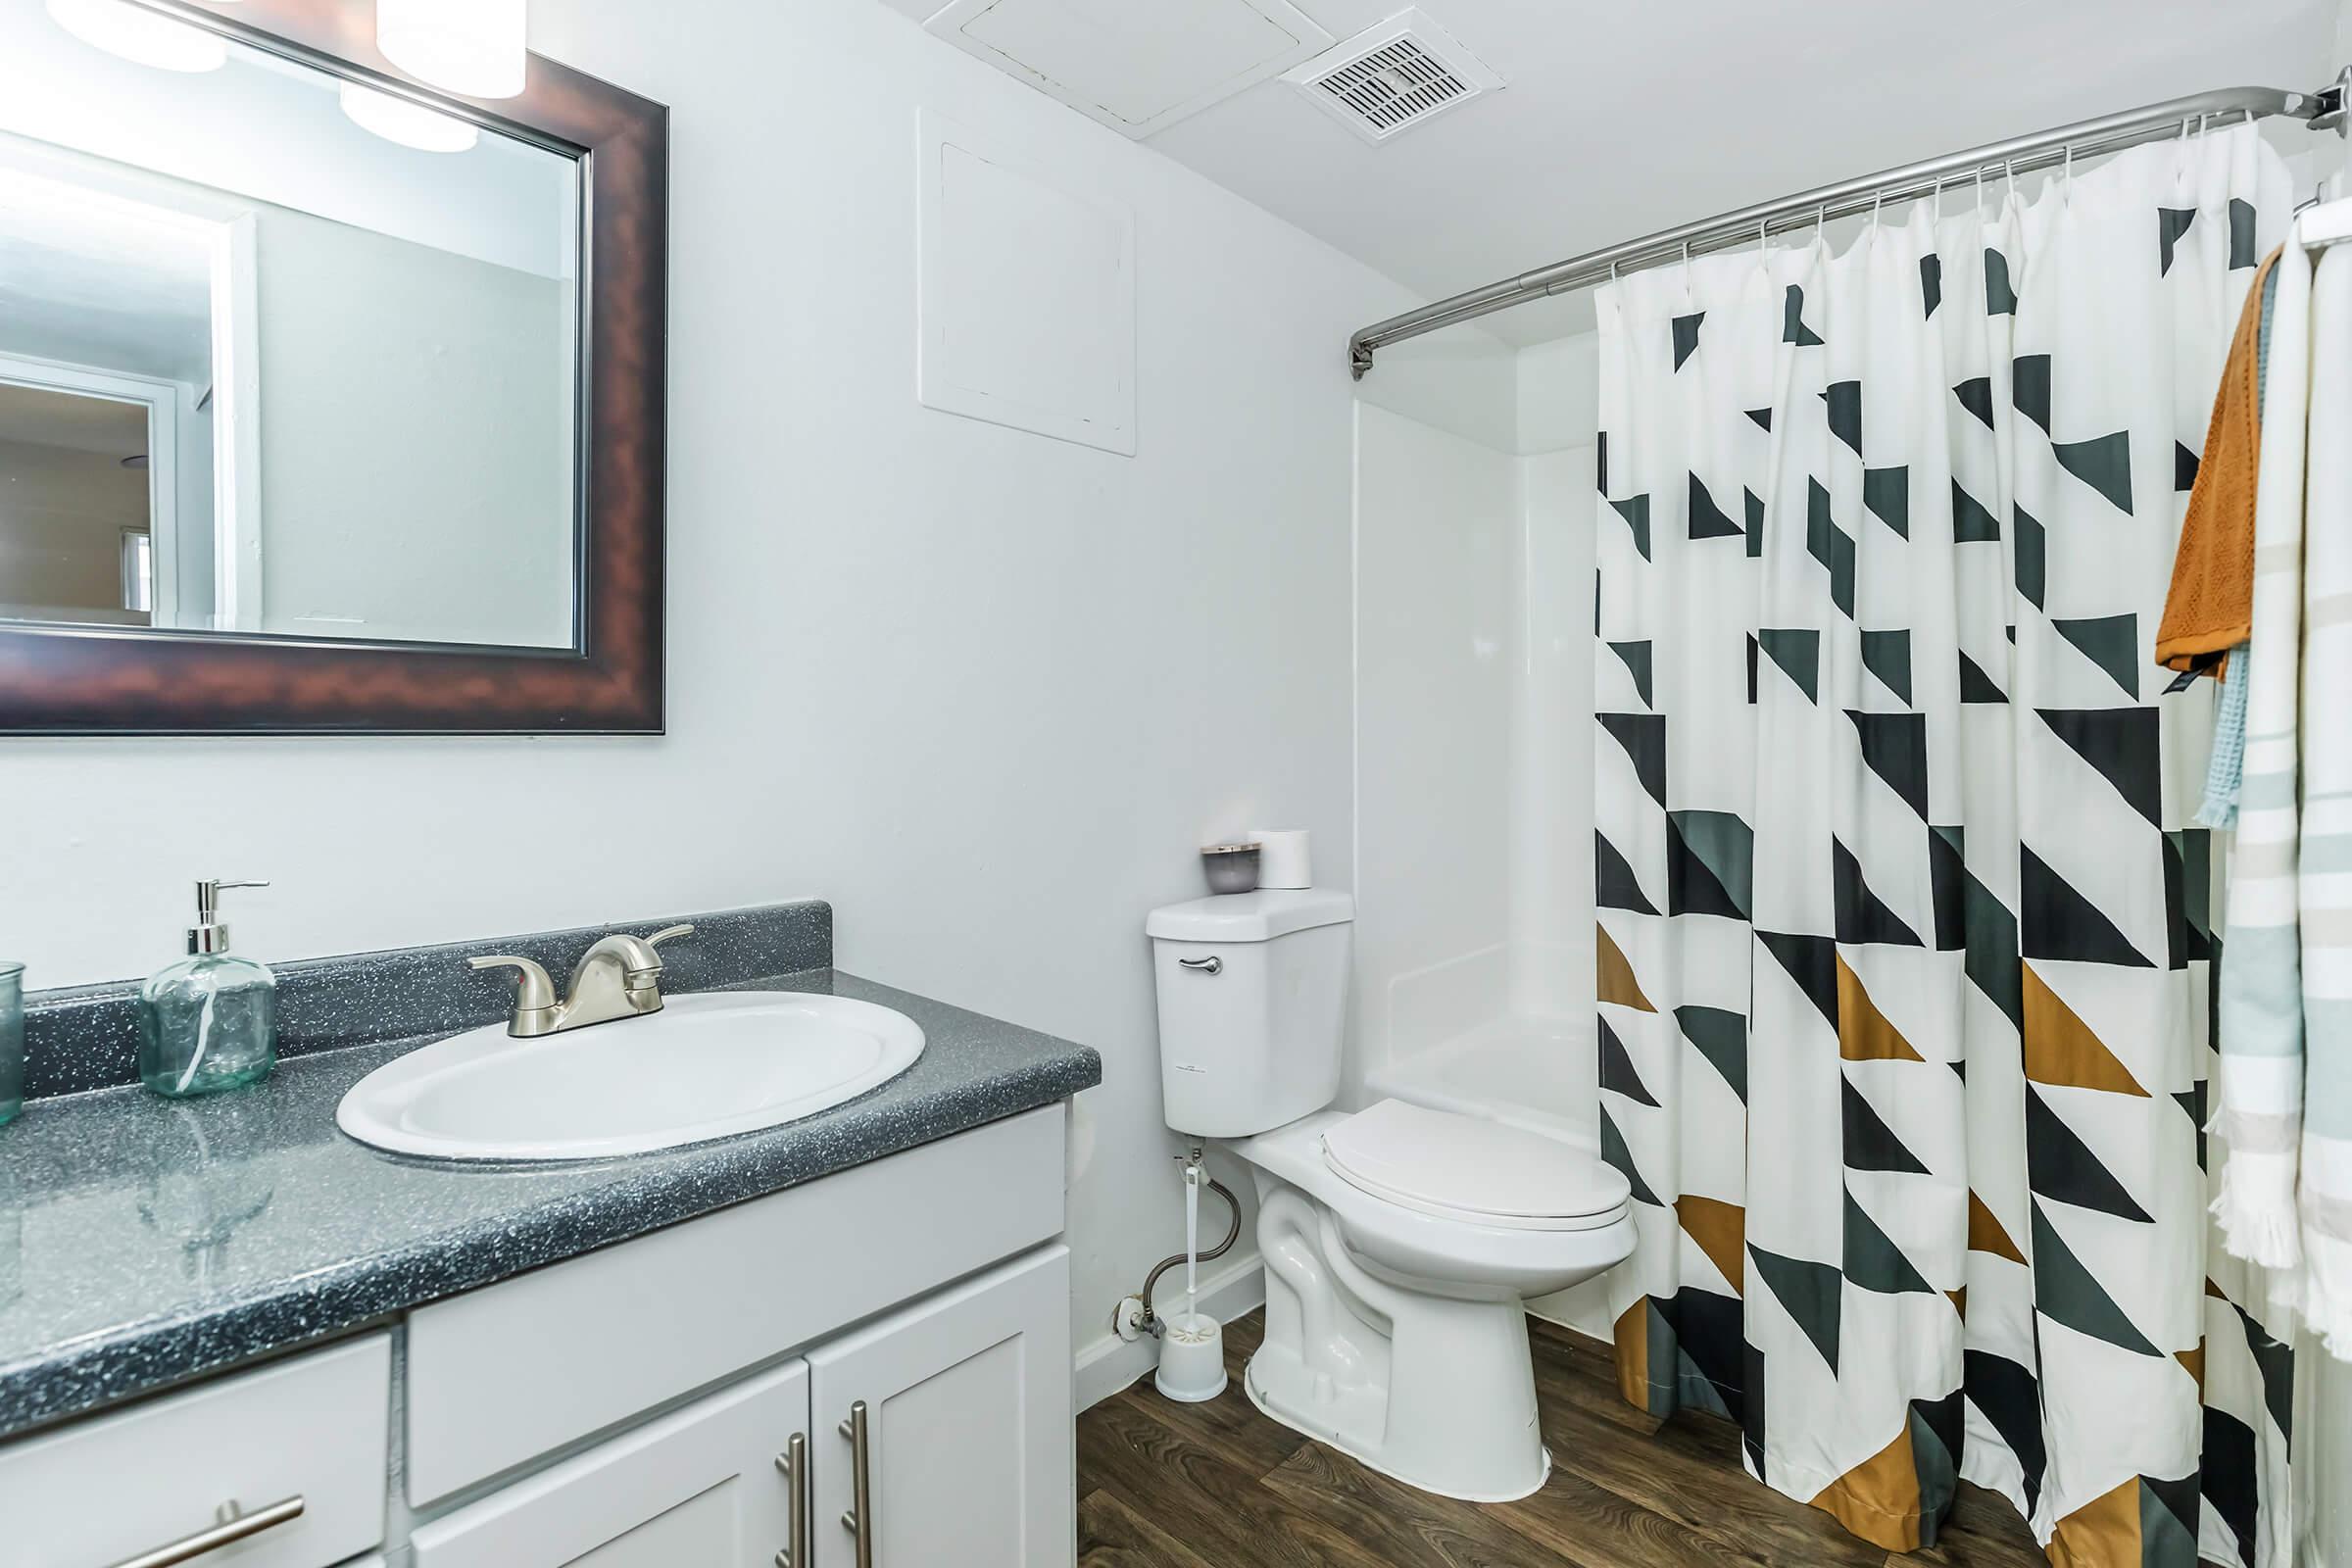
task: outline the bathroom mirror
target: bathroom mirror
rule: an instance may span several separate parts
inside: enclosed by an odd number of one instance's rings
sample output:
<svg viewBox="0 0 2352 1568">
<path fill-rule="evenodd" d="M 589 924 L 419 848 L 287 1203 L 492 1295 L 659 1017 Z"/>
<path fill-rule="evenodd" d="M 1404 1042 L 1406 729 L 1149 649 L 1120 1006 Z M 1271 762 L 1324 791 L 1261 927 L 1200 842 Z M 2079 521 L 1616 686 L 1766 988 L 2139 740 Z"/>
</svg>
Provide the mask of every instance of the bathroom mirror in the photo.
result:
<svg viewBox="0 0 2352 1568">
<path fill-rule="evenodd" d="M 494 101 L 453 97 L 408 78 L 375 52 L 369 0 L 11 0 L 0 8 L 0 728 L 53 732 L 259 730 L 659 730 L 660 710 L 664 112 L 659 106 L 532 56 L 521 95 Z"/>
</svg>

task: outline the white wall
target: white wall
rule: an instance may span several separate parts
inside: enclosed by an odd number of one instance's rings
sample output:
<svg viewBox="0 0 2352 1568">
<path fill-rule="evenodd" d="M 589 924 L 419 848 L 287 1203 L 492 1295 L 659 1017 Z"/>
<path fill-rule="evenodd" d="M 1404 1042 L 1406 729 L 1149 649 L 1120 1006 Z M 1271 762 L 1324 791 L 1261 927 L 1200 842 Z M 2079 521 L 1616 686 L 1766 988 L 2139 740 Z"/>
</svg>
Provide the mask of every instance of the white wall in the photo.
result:
<svg viewBox="0 0 2352 1568">
<path fill-rule="evenodd" d="M 1509 1003 L 1511 1012 L 1523 1017 L 1565 1020 L 1578 1051 L 1576 1069 L 1580 1085 L 1591 1075 L 1594 1016 L 1592 728 L 1593 635 L 1592 447 L 1586 445 L 1519 459 L 1525 572 L 1521 592 L 1524 647 L 1512 719 Z M 1579 1109 L 1597 1102 L 1580 1093 Z"/>
<path fill-rule="evenodd" d="M 1380 349 L 1373 368 L 1357 385 L 1358 399 L 1429 426 L 1504 452 L 1519 450 L 1518 352 L 1478 326 L 1456 326 Z"/>
<path fill-rule="evenodd" d="M 1596 332 L 1588 332 L 1527 347 L 1516 355 L 1517 451 L 1527 455 L 1540 455 L 1574 448 L 1594 446 L 1598 425 L 1598 345 Z"/>
<path fill-rule="evenodd" d="M 284 209 L 257 207 L 261 372 L 262 630 L 278 633 L 564 648 L 573 645 L 574 552 L 572 379 L 572 283 Z"/>
<path fill-rule="evenodd" d="M 1591 715 L 1595 339 L 1589 333 L 1494 358 L 1457 329 L 1384 353 L 1358 395 L 1387 405 L 1359 413 L 1357 467 L 1358 976 L 1357 1078 L 1505 1018 L 1563 1022 L 1573 1102 L 1590 1105 L 1592 965 Z"/>
<path fill-rule="evenodd" d="M 1070 1206 L 1077 1343 L 1099 1346 L 1115 1299 L 1181 1240 L 1180 1189 L 1160 1116 L 1145 911 L 1200 892 L 1197 845 L 1267 821 L 1312 829 L 1322 880 L 1351 887 L 1348 331 L 1415 302 L 1400 289 L 1220 189 L 946 46 L 871 1 L 539 0 L 534 47 L 672 105 L 669 732 L 664 738 L 12 741 L 0 769 L 13 844 L 0 862 L 0 946 L 47 986 L 138 974 L 175 956 L 192 877 L 273 876 L 236 911 L 240 947 L 278 958 L 820 895 L 836 902 L 843 967 L 1094 1045 L 1106 1082 L 1079 1100 Z M 915 406 L 914 151 L 917 103 L 1092 171 L 1135 205 L 1138 223 L 1139 447 L 1131 460 Z"/>
<path fill-rule="evenodd" d="M 1508 1001 L 1513 710 L 1521 644 L 1518 465 L 1510 454 L 1366 404 L 1358 410 L 1356 522 L 1358 906 L 1356 932 L 1357 1077 L 1457 1036 L 1502 1013 Z"/>
<path fill-rule="evenodd" d="M 1592 1052 L 1593 1008 L 1592 617 L 1594 587 L 1593 522 L 1597 390 L 1597 338 L 1590 333 L 1523 349 L 1517 359 L 1517 405 L 1526 570 L 1523 594 L 1526 653 L 1515 719 L 1511 1002 L 1517 1014 L 1570 1021 L 1578 1104 L 1597 1104 L 1597 1075 Z"/>
</svg>

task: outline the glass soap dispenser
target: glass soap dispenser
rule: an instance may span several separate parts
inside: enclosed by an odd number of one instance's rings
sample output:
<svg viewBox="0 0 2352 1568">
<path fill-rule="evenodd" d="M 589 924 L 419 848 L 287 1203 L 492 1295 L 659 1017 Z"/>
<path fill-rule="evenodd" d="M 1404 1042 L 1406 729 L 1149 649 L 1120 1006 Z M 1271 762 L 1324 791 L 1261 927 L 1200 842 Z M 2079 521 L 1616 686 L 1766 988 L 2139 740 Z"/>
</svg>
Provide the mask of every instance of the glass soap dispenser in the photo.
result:
<svg viewBox="0 0 2352 1568">
<path fill-rule="evenodd" d="M 228 952 L 229 927 L 219 918 L 219 897 L 223 889 L 269 886 L 268 882 L 206 881 L 196 883 L 197 924 L 187 929 L 187 957 L 153 974 L 141 988 L 139 1069 L 144 1085 L 161 1096 L 186 1098 L 240 1088 L 266 1078 L 274 1065 L 276 978 L 265 964 Z"/>
</svg>

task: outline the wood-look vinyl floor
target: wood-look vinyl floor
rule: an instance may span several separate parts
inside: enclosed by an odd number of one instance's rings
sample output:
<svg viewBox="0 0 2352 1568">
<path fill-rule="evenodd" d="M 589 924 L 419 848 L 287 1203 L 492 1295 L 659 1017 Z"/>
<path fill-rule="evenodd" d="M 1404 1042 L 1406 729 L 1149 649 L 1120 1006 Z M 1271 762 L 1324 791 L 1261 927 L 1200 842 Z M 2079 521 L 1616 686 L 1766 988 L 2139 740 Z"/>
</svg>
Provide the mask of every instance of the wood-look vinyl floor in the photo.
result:
<svg viewBox="0 0 2352 1568">
<path fill-rule="evenodd" d="M 1191 1406 L 1161 1398 L 1147 1380 L 1086 1412 L 1077 1422 L 1080 1568 L 1670 1568 L 1698 1563 L 1788 1568 L 2048 1568 L 2028 1531 L 2005 1500 L 1965 1485 L 1955 1517 L 1933 1551 L 1892 1555 L 1848 1537 L 1828 1515 L 1778 1495 L 1742 1473 L 1737 1428 L 1695 1412 L 1661 1422 L 1622 1402 L 1605 1348 L 1545 1325 L 1532 1324 L 1542 1424 L 1555 1463 L 1548 1485 L 1532 1498 L 1494 1506 L 1429 1495 L 1391 1480 L 1258 1414 L 1241 1389 L 1242 1365 L 1258 1342 L 1261 1320 L 1255 1314 L 1227 1326 L 1225 1345 L 1232 1383 L 1219 1400 Z"/>
</svg>

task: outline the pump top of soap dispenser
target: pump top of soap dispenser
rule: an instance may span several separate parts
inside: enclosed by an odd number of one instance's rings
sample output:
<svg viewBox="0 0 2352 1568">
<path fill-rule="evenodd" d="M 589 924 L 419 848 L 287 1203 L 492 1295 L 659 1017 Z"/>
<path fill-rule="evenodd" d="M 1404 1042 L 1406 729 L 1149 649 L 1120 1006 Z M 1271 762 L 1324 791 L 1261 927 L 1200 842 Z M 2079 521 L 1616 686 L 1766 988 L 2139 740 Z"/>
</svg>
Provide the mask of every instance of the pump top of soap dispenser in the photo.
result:
<svg viewBox="0 0 2352 1568">
<path fill-rule="evenodd" d="M 186 930 L 187 952 L 191 955 L 207 955 L 226 952 L 229 947 L 229 926 L 219 917 L 220 894 L 228 889 L 269 887 L 269 881 L 234 881 L 212 879 L 196 881 L 195 886 L 197 922 Z"/>
</svg>

